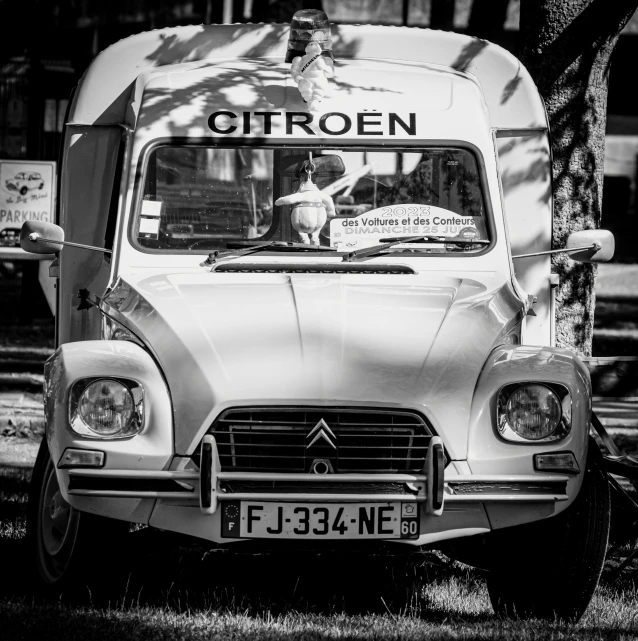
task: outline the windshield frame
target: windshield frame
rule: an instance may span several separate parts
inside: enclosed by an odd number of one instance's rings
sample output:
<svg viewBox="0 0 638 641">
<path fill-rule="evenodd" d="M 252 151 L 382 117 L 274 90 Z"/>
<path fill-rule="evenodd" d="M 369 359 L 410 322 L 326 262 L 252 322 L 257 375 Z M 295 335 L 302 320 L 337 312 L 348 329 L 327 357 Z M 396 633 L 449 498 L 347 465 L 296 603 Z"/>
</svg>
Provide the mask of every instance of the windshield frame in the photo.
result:
<svg viewBox="0 0 638 641">
<path fill-rule="evenodd" d="M 470 258 L 484 256 L 493 250 L 498 240 L 488 182 L 488 178 L 483 154 L 479 148 L 471 142 L 451 139 L 404 140 L 398 145 L 386 145 L 377 139 L 345 140 L 332 139 L 304 140 L 297 139 L 293 141 L 285 138 L 239 138 L 225 139 L 202 137 L 186 137 L 168 136 L 152 140 L 143 147 L 138 155 L 131 208 L 126 233 L 129 244 L 135 251 L 146 254 L 166 256 L 205 256 L 210 254 L 210 249 L 185 251 L 148 248 L 140 244 L 135 237 L 134 230 L 141 211 L 146 173 L 151 155 L 157 148 L 168 146 L 181 147 L 258 148 L 319 149 L 349 151 L 409 152 L 414 149 L 445 148 L 460 149 L 468 152 L 474 156 L 480 181 L 480 189 L 483 200 L 486 228 L 490 242 L 478 251 L 448 252 L 432 253 L 415 248 L 408 251 L 390 248 L 387 252 L 381 252 L 373 258 L 391 255 L 409 258 Z M 276 208 L 273 213 L 273 228 L 278 224 L 282 208 Z M 340 258 L 349 252 L 344 250 L 331 253 L 331 255 Z M 269 231 L 264 236 L 256 240 L 268 240 Z M 266 256 L 269 252 L 265 251 L 260 254 Z"/>
</svg>

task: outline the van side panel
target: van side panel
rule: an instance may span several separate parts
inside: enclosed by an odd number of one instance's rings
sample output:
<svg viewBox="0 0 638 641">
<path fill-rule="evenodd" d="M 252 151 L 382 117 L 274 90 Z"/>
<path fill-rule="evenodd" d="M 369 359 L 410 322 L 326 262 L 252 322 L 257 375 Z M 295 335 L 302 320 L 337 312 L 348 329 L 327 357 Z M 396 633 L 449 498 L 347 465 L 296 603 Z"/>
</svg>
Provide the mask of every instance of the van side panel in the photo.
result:
<svg viewBox="0 0 638 641">
<path fill-rule="evenodd" d="M 551 163 L 549 138 L 547 130 L 499 130 L 496 136 L 500 178 L 502 186 L 505 216 L 510 238 L 512 256 L 551 250 L 552 218 L 552 206 Z M 527 315 L 524 342 L 530 345 L 553 345 L 552 320 L 551 257 L 546 255 L 512 260 L 516 279 L 527 294 L 535 296 L 537 300 L 533 307 L 536 316 Z"/>
<path fill-rule="evenodd" d="M 119 147 L 122 142 L 122 131 L 120 127 L 102 127 L 68 126 L 65 135 L 63 160 L 61 170 L 60 217 L 59 224 L 64 228 L 66 240 L 103 248 L 111 205 Z M 110 273 L 110 256 L 101 252 L 67 246 L 60 253 L 60 291 L 56 341 L 58 345 L 75 341 L 100 338 L 100 315 L 96 308 L 77 310 L 80 303 L 78 292 L 85 289 L 95 296 L 101 297 L 107 285 Z"/>
</svg>

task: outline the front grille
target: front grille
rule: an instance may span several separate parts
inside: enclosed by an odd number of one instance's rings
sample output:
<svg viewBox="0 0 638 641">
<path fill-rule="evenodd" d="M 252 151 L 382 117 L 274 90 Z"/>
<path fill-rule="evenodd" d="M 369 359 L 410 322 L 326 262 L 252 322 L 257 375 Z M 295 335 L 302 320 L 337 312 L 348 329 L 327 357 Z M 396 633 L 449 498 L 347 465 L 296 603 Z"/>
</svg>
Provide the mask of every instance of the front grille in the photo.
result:
<svg viewBox="0 0 638 641">
<path fill-rule="evenodd" d="M 227 410 L 215 422 L 209 431 L 216 439 L 222 471 L 247 471 L 300 473 L 312 471 L 317 462 L 321 462 L 320 468 L 328 467 L 333 473 L 409 473 L 422 471 L 432 433 L 420 415 L 405 411 L 371 409 L 313 408 L 249 408 Z"/>
</svg>

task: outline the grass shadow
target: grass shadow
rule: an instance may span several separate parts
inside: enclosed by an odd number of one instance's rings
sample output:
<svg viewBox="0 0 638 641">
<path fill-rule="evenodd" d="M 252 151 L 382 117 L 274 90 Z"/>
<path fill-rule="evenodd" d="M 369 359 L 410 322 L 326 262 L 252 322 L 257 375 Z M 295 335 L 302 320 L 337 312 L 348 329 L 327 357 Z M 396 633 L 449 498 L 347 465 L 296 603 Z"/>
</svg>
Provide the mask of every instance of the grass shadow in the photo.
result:
<svg viewBox="0 0 638 641">
<path fill-rule="evenodd" d="M 148 528 L 144 528 L 127 534 L 117 553 L 108 559 L 96 551 L 95 578 L 73 586 L 58 595 L 46 595 L 36 590 L 23 571 L 28 552 L 24 539 L 12 540 L 0 539 L 0 554 L 8 561 L 4 569 L 13 579 L 0 585 L 0 600 L 36 603 L 40 607 L 56 604 L 71 608 L 161 608 L 176 614 L 214 610 L 257 617 L 267 611 L 273 616 L 284 616 L 294 611 L 325 617 L 343 614 L 349 616 L 385 615 L 396 616 L 417 616 L 432 622 L 455 621 L 457 615 L 435 597 L 437 586 L 451 581 L 452 591 L 459 590 L 458 607 L 469 592 L 479 591 L 480 574 L 450 565 L 438 567 L 429 562 L 400 558 L 333 555 L 306 553 L 243 555 L 215 549 L 192 539 Z M 491 614 L 468 612 L 464 607 L 458 617 L 461 621 L 487 621 Z"/>
</svg>

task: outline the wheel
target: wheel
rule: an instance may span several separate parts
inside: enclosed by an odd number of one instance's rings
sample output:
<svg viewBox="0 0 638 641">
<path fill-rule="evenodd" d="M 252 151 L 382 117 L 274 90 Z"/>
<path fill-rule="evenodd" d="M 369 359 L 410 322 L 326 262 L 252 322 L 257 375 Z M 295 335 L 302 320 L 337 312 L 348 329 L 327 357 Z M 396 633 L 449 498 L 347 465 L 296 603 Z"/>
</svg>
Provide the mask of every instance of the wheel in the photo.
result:
<svg viewBox="0 0 638 641">
<path fill-rule="evenodd" d="M 80 512 L 69 505 L 62 497 L 45 437 L 41 443 L 34 467 L 29 493 L 27 512 L 27 543 L 29 548 L 31 569 L 37 586 L 49 592 L 59 592 L 62 588 L 82 585 L 91 574 L 97 579 L 103 579 L 104 568 L 109 566 L 104 561 L 104 553 L 112 550 L 117 541 L 129 528 L 128 523 Z"/>
<path fill-rule="evenodd" d="M 608 480 L 602 457 L 595 442 L 590 439 L 585 475 L 581 489 L 573 504 L 562 513 L 554 517 L 530 524 L 495 532 L 490 541 L 490 555 L 493 565 L 487 577 L 488 591 L 495 613 L 502 616 L 521 618 L 533 617 L 577 621 L 587 608 L 598 583 L 605 557 L 610 527 L 610 497 Z"/>
<path fill-rule="evenodd" d="M 38 189 L 41 189 L 39 190 L 43 189 L 44 185 L 44 184 L 42 181 L 39 185 Z"/>
<path fill-rule="evenodd" d="M 23 186 L 20 190 L 20 194 L 22 195 L 26 195 L 28 191 L 28 190 L 26 186 Z"/>
</svg>

